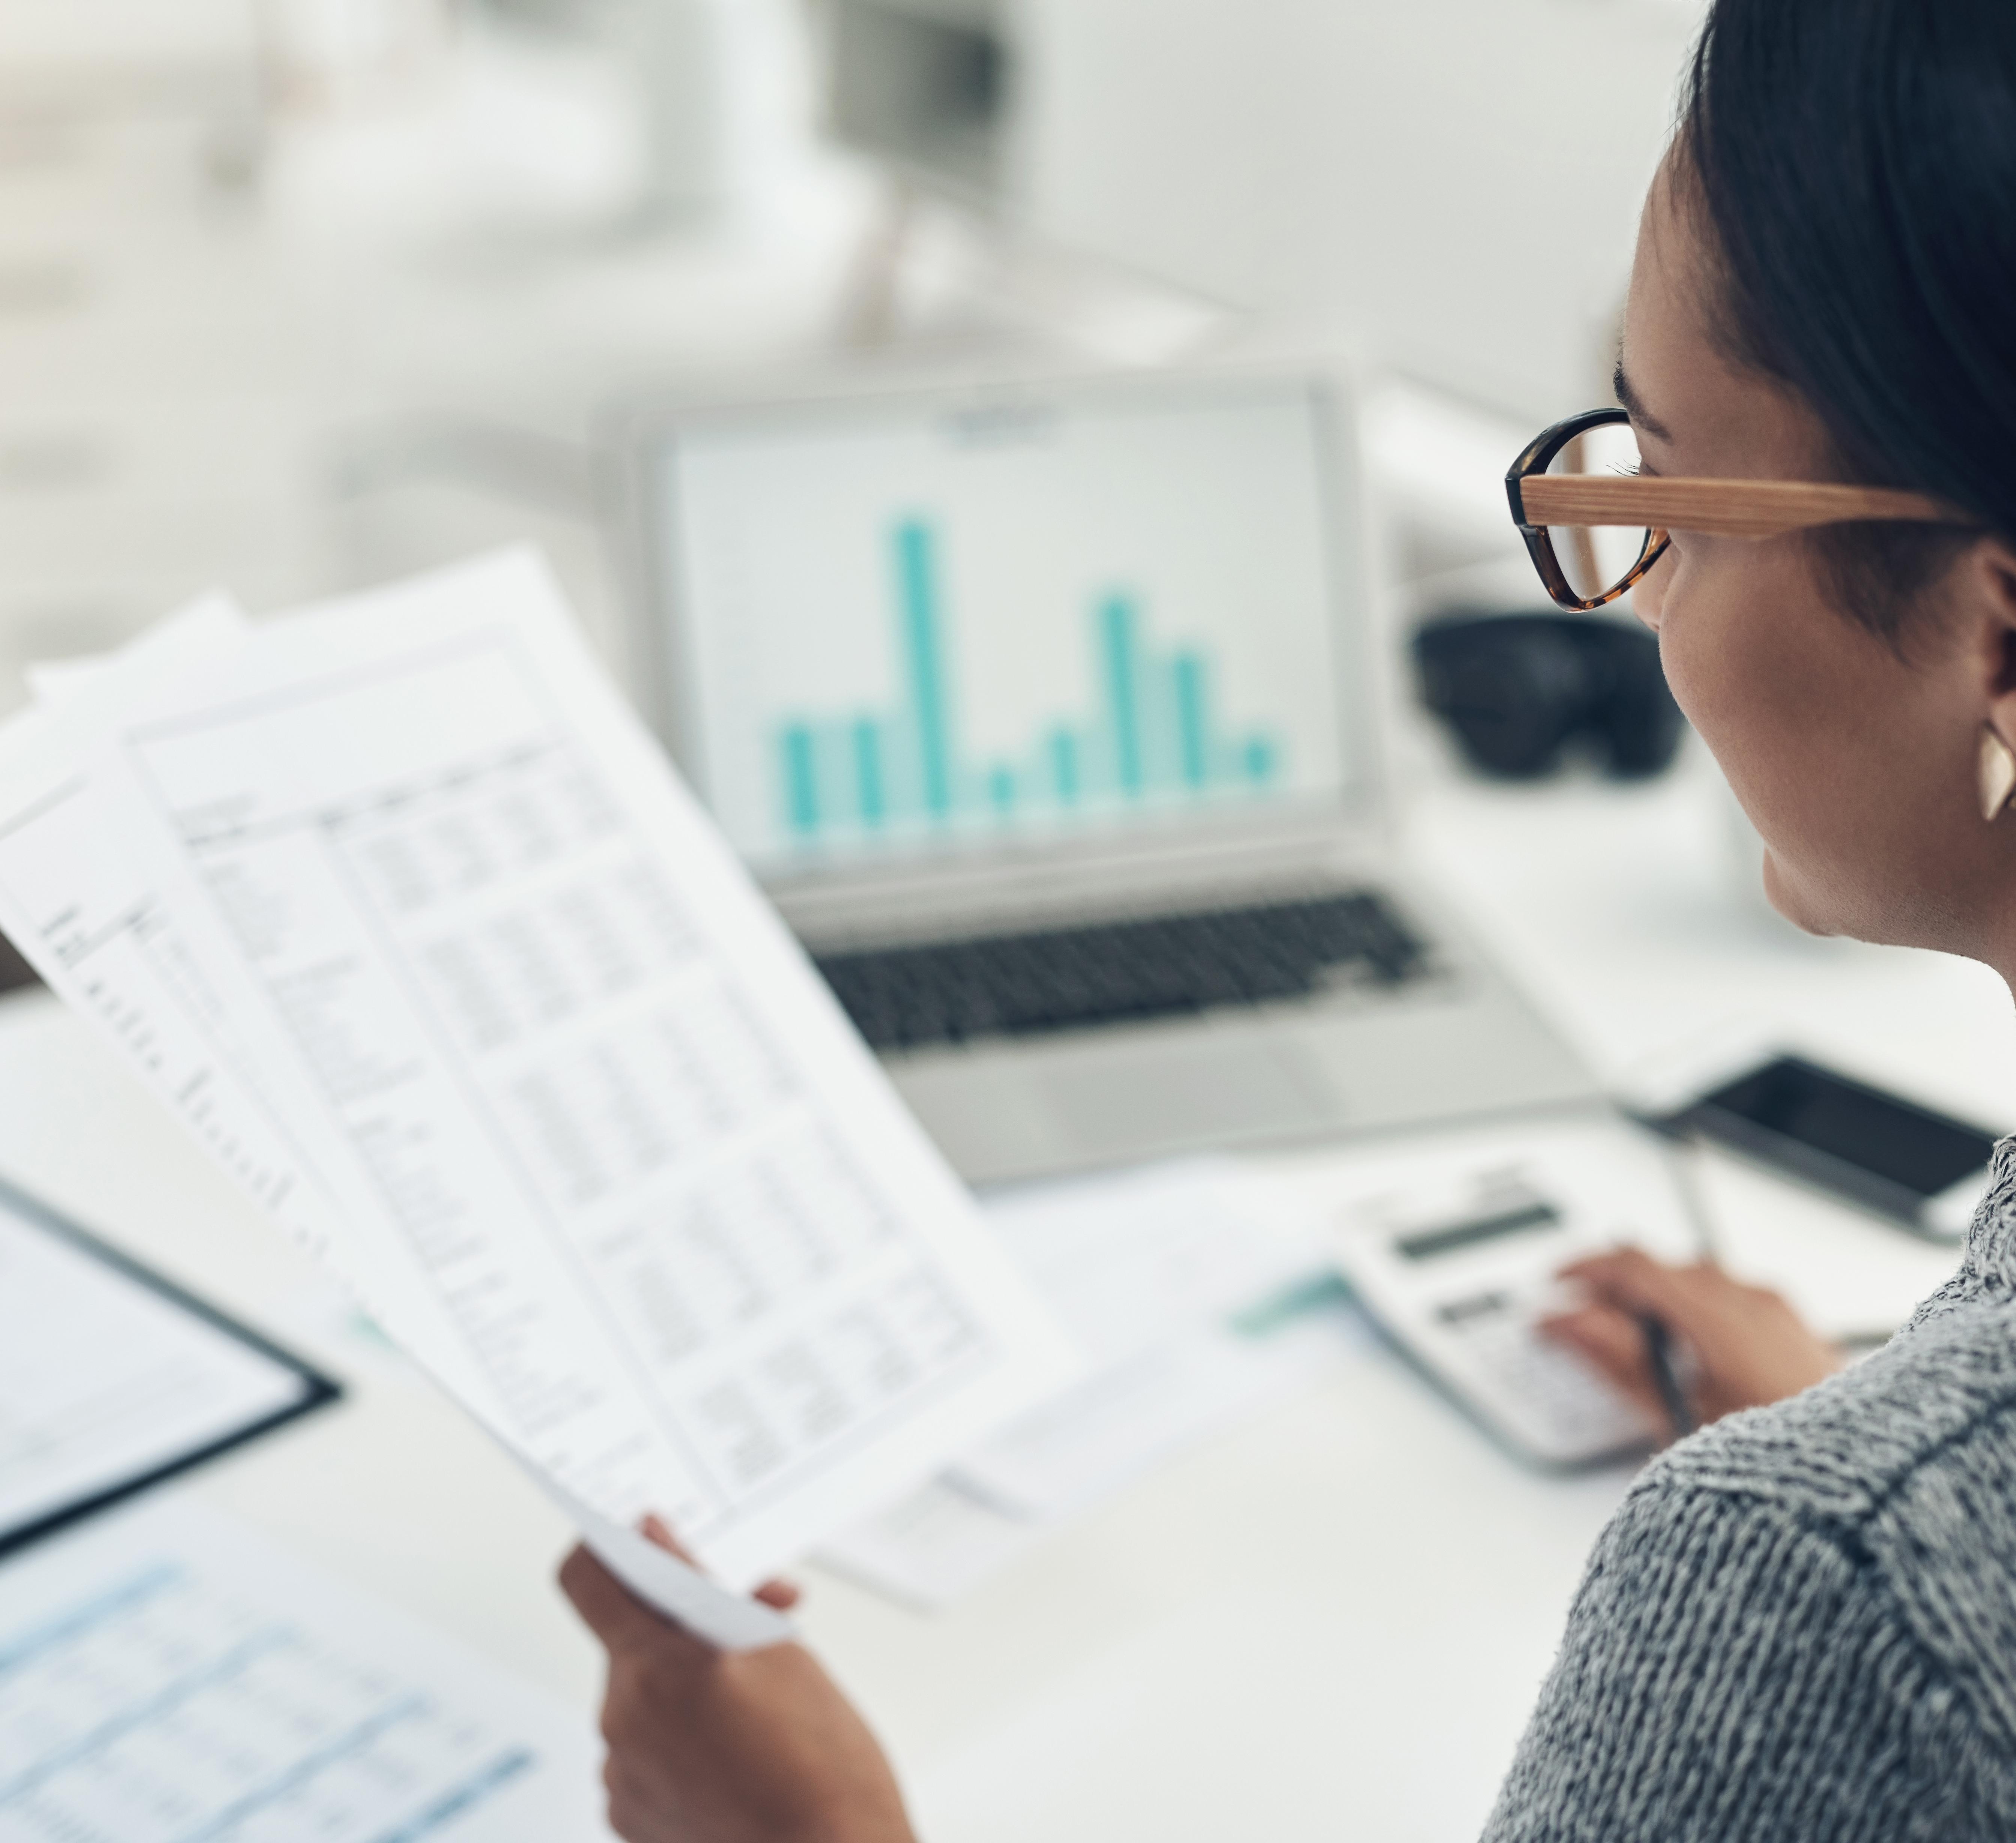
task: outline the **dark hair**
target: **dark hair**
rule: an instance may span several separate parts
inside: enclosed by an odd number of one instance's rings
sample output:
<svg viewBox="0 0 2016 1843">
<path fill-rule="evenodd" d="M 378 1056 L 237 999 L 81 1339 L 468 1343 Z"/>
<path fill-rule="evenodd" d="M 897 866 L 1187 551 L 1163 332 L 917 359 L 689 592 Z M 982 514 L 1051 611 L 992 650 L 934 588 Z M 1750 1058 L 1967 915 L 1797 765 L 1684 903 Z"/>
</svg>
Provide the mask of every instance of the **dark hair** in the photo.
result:
<svg viewBox="0 0 2016 1843">
<path fill-rule="evenodd" d="M 2016 0 L 1716 0 L 1696 52 L 1684 99 L 1679 144 L 1724 260 L 1724 338 L 1737 359 L 1791 386 L 1821 419 L 1846 478 L 1928 493 L 1971 515 L 1985 529 L 2016 542 Z M 1930 526 L 1834 527 L 1820 541 L 1848 610 L 1895 645 L 1913 600 L 1970 537 Z"/>
</svg>

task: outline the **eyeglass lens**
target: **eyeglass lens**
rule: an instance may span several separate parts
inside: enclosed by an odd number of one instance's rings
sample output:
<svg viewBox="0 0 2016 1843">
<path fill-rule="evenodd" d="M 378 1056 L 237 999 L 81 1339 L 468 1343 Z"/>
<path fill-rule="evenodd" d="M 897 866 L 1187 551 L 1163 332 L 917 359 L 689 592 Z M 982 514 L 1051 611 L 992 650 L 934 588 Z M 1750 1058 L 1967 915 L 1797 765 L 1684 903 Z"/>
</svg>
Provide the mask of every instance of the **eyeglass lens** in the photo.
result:
<svg viewBox="0 0 2016 1843">
<path fill-rule="evenodd" d="M 1556 558 L 1577 599 L 1591 601 L 1608 592 L 1625 580 L 1644 553 L 1650 536 L 1649 530 L 1607 527 L 1553 526 L 1547 528 Z M 1635 435 L 1628 423 L 1602 425 L 1584 432 L 1569 441 L 1546 469 L 1549 475 L 1630 476 L 1638 472 L 1640 456 Z"/>
</svg>

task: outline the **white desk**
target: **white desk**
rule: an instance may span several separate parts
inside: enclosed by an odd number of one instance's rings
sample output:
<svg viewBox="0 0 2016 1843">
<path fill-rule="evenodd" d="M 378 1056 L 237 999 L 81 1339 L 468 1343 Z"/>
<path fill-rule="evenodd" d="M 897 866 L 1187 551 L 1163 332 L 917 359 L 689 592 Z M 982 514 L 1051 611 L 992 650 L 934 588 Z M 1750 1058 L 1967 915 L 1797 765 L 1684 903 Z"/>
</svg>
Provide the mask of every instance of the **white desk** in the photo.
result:
<svg viewBox="0 0 2016 1843">
<path fill-rule="evenodd" d="M 1480 1823 L 1547 1661 L 1586 1550 L 1626 1482 L 1622 1474 L 1546 1480 L 1503 1458 L 1383 1351 L 1368 1346 L 1336 1380 L 1167 1467 L 1031 1554 L 947 1615 L 920 1618 L 841 1582 L 815 1578 L 805 1625 L 895 1748 L 934 1843 L 1085 1839 L 1462 1839 Z M 326 1286 L 207 1164 L 83 1030 L 39 995 L 0 1001 L 0 1168 L 146 1257 L 322 1359 L 351 1382 L 348 1403 L 203 1474 L 200 1490 L 329 1565 L 576 1699 L 596 1694 L 598 1661 L 548 1582 L 567 1532 L 454 1412 L 347 1326 Z M 1715 1013 L 1745 1010 L 1777 1020 L 1845 1062 L 1877 1068 L 1985 1119 L 2015 1119 L 2016 1032 L 2006 994 L 1985 973 L 1929 957 L 1802 942 L 1748 913 L 1728 891 L 1711 789 L 1691 770 L 1646 790 L 1575 786 L 1524 793 L 1441 783 L 1417 801 L 1417 844 L 1595 1057 L 1613 1066 Z M 1708 1188 L 1738 1265 L 1795 1279 L 1798 1296 L 1837 1326 L 1895 1316 L 1944 1274 L 1951 1257 L 1763 1179 L 1717 1166 Z M 1319 1186 L 1324 1158 L 1292 1161 Z"/>
</svg>

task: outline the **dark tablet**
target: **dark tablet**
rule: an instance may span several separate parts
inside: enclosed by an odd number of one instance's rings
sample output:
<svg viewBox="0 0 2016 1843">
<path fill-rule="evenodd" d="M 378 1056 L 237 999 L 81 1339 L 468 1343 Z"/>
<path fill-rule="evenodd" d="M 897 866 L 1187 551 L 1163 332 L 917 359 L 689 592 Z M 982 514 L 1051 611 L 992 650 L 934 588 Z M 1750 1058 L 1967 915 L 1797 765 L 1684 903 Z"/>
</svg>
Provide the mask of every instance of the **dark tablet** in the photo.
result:
<svg viewBox="0 0 2016 1843">
<path fill-rule="evenodd" d="M 17 1548 L 265 1434 L 338 1398 L 339 1385 L 286 1351 L 103 1243 L 13 1186 L 0 1182 L 0 1555 Z"/>
</svg>

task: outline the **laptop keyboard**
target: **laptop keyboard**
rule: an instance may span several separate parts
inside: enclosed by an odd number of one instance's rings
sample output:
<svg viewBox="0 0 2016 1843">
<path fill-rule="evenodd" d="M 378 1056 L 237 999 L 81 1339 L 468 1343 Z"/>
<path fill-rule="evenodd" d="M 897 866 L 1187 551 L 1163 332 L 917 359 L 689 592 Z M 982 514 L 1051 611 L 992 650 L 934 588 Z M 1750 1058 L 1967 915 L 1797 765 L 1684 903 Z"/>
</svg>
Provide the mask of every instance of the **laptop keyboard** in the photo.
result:
<svg viewBox="0 0 2016 1843">
<path fill-rule="evenodd" d="M 831 954 L 816 964 L 871 1047 L 891 1050 L 1056 1031 L 1302 998 L 1327 984 L 1349 984 L 1395 989 L 1427 971 L 1427 945 L 1406 927 L 1379 894 L 1363 891 L 1247 906 Z"/>
</svg>

